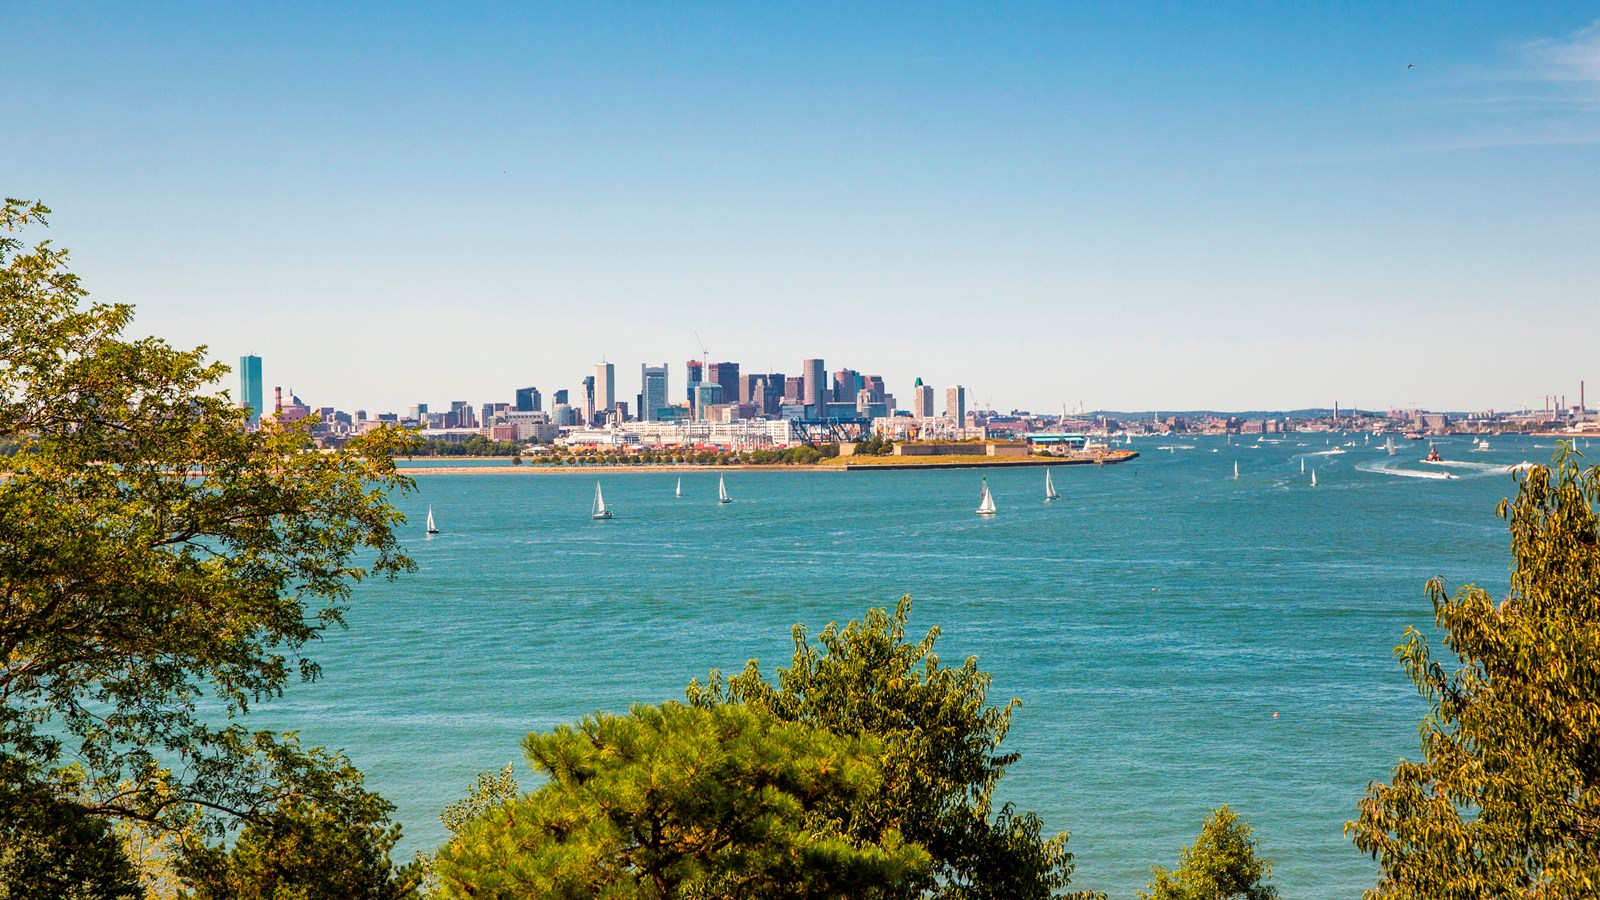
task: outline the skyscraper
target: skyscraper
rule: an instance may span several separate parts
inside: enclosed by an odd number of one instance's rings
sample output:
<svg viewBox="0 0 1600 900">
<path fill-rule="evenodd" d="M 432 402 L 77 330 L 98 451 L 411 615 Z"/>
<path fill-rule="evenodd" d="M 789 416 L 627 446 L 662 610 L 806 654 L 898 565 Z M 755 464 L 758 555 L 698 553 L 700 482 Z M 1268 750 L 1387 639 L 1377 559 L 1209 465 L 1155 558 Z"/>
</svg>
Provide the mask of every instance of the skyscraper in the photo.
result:
<svg viewBox="0 0 1600 900">
<path fill-rule="evenodd" d="M 706 373 L 706 381 L 717 383 L 721 388 L 721 403 L 739 403 L 741 395 L 739 371 L 740 367 L 738 363 L 728 362 L 711 363 Z"/>
<path fill-rule="evenodd" d="M 924 384 L 920 377 L 915 380 L 912 395 L 912 413 L 915 418 L 924 419 L 930 419 L 934 417 L 934 391 L 932 387 Z"/>
<path fill-rule="evenodd" d="M 591 375 L 584 378 L 582 382 L 583 395 L 582 400 L 582 424 L 587 427 L 593 424 L 596 409 L 595 400 L 595 377 Z"/>
<path fill-rule="evenodd" d="M 541 395 L 537 387 L 528 387 L 515 389 L 515 410 L 521 412 L 538 411 L 542 410 L 541 401 Z"/>
<path fill-rule="evenodd" d="M 241 384 L 239 398 L 240 405 L 248 409 L 248 426 L 253 429 L 259 426 L 261 415 L 264 410 L 264 405 L 261 365 L 262 361 L 259 356 L 247 355 L 240 358 L 240 374 Z"/>
<path fill-rule="evenodd" d="M 560 389 L 553 393 L 553 404 L 569 405 L 569 391 L 566 389 Z"/>
<path fill-rule="evenodd" d="M 668 365 L 664 363 L 659 367 L 641 365 L 642 383 L 637 418 L 644 422 L 657 422 L 659 410 L 670 405 L 668 390 Z"/>
<path fill-rule="evenodd" d="M 615 378 L 614 365 L 609 363 L 602 363 L 595 366 L 595 397 L 594 402 L 597 410 L 613 410 L 616 404 L 615 389 Z"/>
<path fill-rule="evenodd" d="M 959 385 L 954 385 L 947 388 L 946 395 L 946 415 L 954 419 L 959 427 L 964 425 L 965 419 L 964 388 Z"/>
<path fill-rule="evenodd" d="M 833 378 L 832 398 L 834 402 L 855 404 L 858 391 L 862 388 L 861 377 L 857 371 L 845 368 L 835 372 Z"/>
<path fill-rule="evenodd" d="M 825 413 L 826 372 L 823 359 L 807 359 L 802 361 L 802 375 L 804 379 L 804 391 L 802 400 L 806 405 L 815 407 L 814 415 L 818 418 L 823 418 Z"/>
<path fill-rule="evenodd" d="M 695 395 L 695 389 L 704 379 L 703 364 L 700 360 L 690 360 L 686 363 L 687 375 L 687 395 L 692 406 Z"/>
</svg>

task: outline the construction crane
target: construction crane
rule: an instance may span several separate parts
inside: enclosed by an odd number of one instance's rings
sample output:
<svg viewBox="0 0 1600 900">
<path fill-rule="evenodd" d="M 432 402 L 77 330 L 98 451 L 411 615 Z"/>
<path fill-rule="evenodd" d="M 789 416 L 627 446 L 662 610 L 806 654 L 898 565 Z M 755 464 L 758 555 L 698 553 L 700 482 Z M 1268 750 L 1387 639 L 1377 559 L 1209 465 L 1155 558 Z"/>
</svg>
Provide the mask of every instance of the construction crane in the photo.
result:
<svg viewBox="0 0 1600 900">
<path fill-rule="evenodd" d="M 707 370 L 709 366 L 709 352 L 699 335 L 695 330 L 694 335 L 702 351 L 702 359 L 703 365 Z"/>
</svg>

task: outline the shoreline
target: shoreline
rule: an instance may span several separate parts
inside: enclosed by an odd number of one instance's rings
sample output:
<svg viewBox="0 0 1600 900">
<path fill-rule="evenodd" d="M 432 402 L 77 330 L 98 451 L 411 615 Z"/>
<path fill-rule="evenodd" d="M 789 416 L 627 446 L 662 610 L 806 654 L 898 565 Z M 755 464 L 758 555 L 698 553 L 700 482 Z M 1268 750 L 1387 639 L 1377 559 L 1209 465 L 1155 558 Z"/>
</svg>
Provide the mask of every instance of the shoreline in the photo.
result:
<svg viewBox="0 0 1600 900">
<path fill-rule="evenodd" d="M 727 464 L 681 464 L 547 465 L 534 464 L 495 466 L 408 466 L 399 469 L 405 475 L 508 474 L 593 474 L 597 473 L 771 471 L 802 472 L 857 472 L 877 470 L 896 471 L 927 469 L 949 469 L 1115 465 L 1137 458 L 1137 451 L 1098 461 L 1092 458 L 1072 459 L 1034 457 L 1026 458 L 952 458 L 941 462 L 939 457 L 913 457 L 917 462 L 803 464 Z"/>
</svg>

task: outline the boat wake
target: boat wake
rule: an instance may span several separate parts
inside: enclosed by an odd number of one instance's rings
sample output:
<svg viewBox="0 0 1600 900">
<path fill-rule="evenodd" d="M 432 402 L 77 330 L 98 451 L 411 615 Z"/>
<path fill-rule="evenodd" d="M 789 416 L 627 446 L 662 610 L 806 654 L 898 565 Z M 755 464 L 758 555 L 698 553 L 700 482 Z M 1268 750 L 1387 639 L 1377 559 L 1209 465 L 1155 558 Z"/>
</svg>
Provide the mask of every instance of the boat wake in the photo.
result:
<svg viewBox="0 0 1600 900">
<path fill-rule="evenodd" d="M 1430 471 L 1398 468 L 1398 460 L 1384 459 L 1379 461 L 1359 463 L 1356 468 L 1361 471 L 1393 476 L 1437 480 L 1451 480 L 1460 477 L 1446 471 Z"/>
<path fill-rule="evenodd" d="M 1505 473 L 1512 468 L 1503 464 L 1450 460 L 1431 461 L 1425 460 L 1422 462 L 1427 465 L 1462 470 L 1463 472 L 1484 475 Z"/>
</svg>

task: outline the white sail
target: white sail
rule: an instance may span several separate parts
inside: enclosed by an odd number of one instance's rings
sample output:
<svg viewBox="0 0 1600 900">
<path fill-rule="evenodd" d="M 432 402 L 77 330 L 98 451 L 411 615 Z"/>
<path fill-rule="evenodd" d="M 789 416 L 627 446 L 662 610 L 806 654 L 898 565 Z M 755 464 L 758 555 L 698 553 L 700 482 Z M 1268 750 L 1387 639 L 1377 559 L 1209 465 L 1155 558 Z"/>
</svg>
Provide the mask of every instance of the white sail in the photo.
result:
<svg viewBox="0 0 1600 900">
<path fill-rule="evenodd" d="M 982 484 L 980 499 L 980 504 L 976 512 L 980 515 L 992 515 L 996 513 L 996 507 L 987 484 L 985 477 Z"/>
<path fill-rule="evenodd" d="M 725 484 L 725 480 L 719 476 L 719 503 L 723 504 L 730 503 L 732 499 L 728 493 Z"/>
<path fill-rule="evenodd" d="M 1239 467 L 1237 461 L 1235 461 L 1233 467 L 1233 477 L 1236 481 L 1240 476 Z"/>
<path fill-rule="evenodd" d="M 1302 457 L 1300 460 L 1300 470 L 1303 475 L 1306 471 L 1305 459 Z"/>
<path fill-rule="evenodd" d="M 679 498 L 682 498 L 681 476 L 677 481 L 675 496 Z"/>
<path fill-rule="evenodd" d="M 595 495 L 592 512 L 592 518 L 597 519 L 608 519 L 612 518 L 612 512 L 606 507 L 600 483 L 597 481 Z"/>
<path fill-rule="evenodd" d="M 429 535 L 438 533 L 432 508 L 430 506 L 427 514 L 426 525 L 426 531 Z"/>
<path fill-rule="evenodd" d="M 1315 470 L 1312 470 L 1310 483 L 1313 487 L 1318 485 Z"/>
<path fill-rule="evenodd" d="M 1054 487 L 1050 470 L 1046 467 L 1045 476 L 1045 498 L 1048 502 L 1059 498 L 1059 495 Z"/>
</svg>

